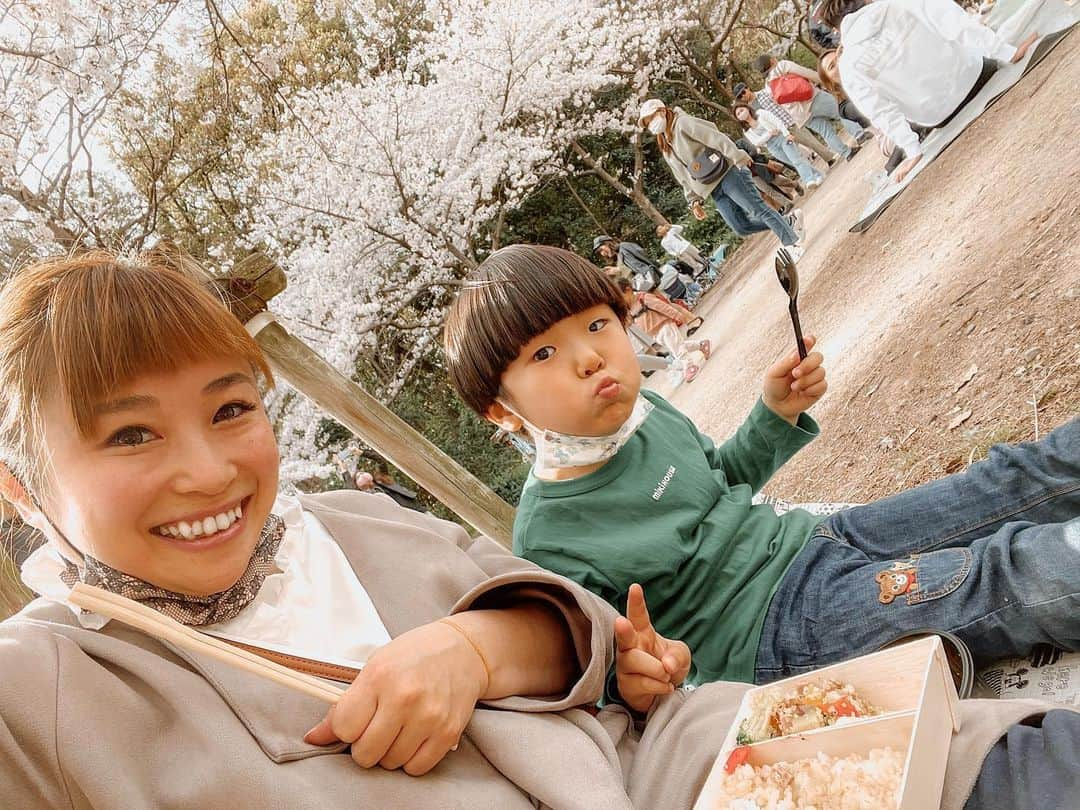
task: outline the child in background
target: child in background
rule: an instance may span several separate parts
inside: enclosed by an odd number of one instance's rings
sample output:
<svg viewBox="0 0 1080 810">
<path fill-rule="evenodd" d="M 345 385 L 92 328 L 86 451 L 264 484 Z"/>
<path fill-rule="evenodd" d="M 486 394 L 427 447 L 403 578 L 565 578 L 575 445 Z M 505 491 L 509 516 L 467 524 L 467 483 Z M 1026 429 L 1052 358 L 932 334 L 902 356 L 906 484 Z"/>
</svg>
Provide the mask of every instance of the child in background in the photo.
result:
<svg viewBox="0 0 1080 810">
<path fill-rule="evenodd" d="M 684 339 L 681 328 L 696 322 L 699 328 L 703 319 L 693 315 L 689 310 L 675 305 L 663 297 L 652 293 L 634 291 L 630 282 L 623 278 L 616 278 L 615 281 L 626 303 L 629 315 L 634 325 L 661 344 L 679 363 L 673 370 L 681 377 L 681 382 L 692 382 L 711 353 L 711 345 L 708 340 L 692 341 Z"/>
<path fill-rule="evenodd" d="M 768 368 L 761 396 L 736 434 L 717 447 L 690 420 L 653 392 L 640 390 L 640 373 L 625 331 L 627 304 L 614 285 L 587 261 L 557 248 L 516 245 L 494 252 L 467 283 L 447 317 L 445 347 L 451 381 L 469 406 L 506 430 L 527 430 L 536 446 L 537 460 L 523 490 L 514 528 L 514 551 L 589 588 L 620 608 L 634 582 L 643 585 L 658 633 L 685 641 L 693 652 L 696 682 L 715 680 L 768 681 L 872 651 L 906 633 L 927 628 L 950 631 L 967 643 L 978 662 L 1027 653 L 1038 642 L 1080 649 L 1080 419 L 1073 420 L 1036 443 L 996 447 L 969 470 L 824 519 L 796 509 L 779 516 L 767 505 L 753 506 L 751 498 L 783 463 L 820 432 L 806 411 L 827 389 L 821 353 L 813 351 L 801 362 L 794 350 Z"/>
</svg>

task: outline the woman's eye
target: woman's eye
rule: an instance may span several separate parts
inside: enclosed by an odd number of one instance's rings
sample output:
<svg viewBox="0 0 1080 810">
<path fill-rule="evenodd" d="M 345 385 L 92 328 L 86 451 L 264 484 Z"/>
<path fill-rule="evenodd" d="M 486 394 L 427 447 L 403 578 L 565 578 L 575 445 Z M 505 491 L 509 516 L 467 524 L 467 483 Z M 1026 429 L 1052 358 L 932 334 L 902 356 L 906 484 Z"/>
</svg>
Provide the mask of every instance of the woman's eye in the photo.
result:
<svg viewBox="0 0 1080 810">
<path fill-rule="evenodd" d="M 252 403 L 246 402 L 232 402 L 221 407 L 216 413 L 214 419 L 214 423 L 236 419 L 245 414 L 254 410 L 256 406 Z"/>
<path fill-rule="evenodd" d="M 553 347 L 547 346 L 537 349 L 532 358 L 537 361 L 543 361 L 549 359 L 554 353 Z"/>
<path fill-rule="evenodd" d="M 609 319 L 605 318 L 601 318 L 594 321 L 589 324 L 589 331 L 593 332 L 597 332 L 603 329 L 607 324 Z"/>
<path fill-rule="evenodd" d="M 128 426 L 117 431 L 109 438 L 108 443 L 113 446 L 134 447 L 138 446 L 154 439 L 156 435 L 148 429 L 140 427 Z"/>
</svg>

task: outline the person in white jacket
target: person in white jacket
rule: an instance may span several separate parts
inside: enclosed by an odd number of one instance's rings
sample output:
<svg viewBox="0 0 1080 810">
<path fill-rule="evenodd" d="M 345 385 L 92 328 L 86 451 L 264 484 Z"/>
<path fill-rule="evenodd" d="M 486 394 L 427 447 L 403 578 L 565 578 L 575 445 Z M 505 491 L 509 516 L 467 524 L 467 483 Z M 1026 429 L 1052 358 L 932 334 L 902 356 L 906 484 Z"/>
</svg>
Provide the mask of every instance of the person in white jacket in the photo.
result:
<svg viewBox="0 0 1080 810">
<path fill-rule="evenodd" d="M 779 118 L 767 110 L 761 109 L 756 112 L 749 106 L 740 104 L 733 107 L 733 114 L 743 127 L 747 138 L 755 147 L 768 149 L 770 153 L 780 161 L 785 161 L 795 168 L 807 189 L 812 189 L 821 185 L 824 179 L 823 175 L 808 161 L 801 151 L 792 134 Z"/>
<path fill-rule="evenodd" d="M 843 86 L 851 101 L 888 138 L 907 155 L 892 176 L 899 183 L 923 157 L 919 139 L 910 124 L 931 128 L 943 126 L 980 91 L 996 69 L 996 60 L 1020 61 L 1039 35 L 1031 34 L 1015 48 L 948 0 L 825 0 L 818 13 L 823 22 L 840 30 L 842 44 L 837 62 Z"/>
<path fill-rule="evenodd" d="M 807 100 L 787 102 L 781 105 L 791 116 L 798 126 L 804 126 L 822 138 L 829 147 L 843 158 L 850 159 L 858 150 L 858 144 L 868 137 L 860 125 L 841 117 L 837 98 L 821 87 L 820 77 L 817 72 L 789 60 L 779 60 L 768 54 L 762 54 L 755 62 L 755 66 L 765 77 L 765 87 L 772 92 L 772 82 L 786 75 L 798 76 L 810 83 L 812 94 Z M 848 143 L 838 132 L 834 125 L 840 125 L 848 137 Z"/>
</svg>

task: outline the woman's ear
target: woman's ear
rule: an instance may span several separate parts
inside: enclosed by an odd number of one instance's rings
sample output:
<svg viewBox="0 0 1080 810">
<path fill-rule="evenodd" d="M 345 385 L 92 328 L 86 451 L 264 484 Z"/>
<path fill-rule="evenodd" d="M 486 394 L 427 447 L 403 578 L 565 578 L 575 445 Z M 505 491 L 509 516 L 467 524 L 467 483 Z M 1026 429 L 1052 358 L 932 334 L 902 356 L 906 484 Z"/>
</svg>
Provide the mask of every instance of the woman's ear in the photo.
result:
<svg viewBox="0 0 1080 810">
<path fill-rule="evenodd" d="M 31 523 L 32 519 L 37 515 L 38 511 L 27 491 L 5 464 L 0 463 L 0 496 L 13 505 L 24 522 Z"/>
<path fill-rule="evenodd" d="M 510 433 L 516 433 L 522 429 L 523 425 L 523 420 L 501 403 L 496 401 L 487 410 L 484 414 L 485 419 Z"/>
</svg>

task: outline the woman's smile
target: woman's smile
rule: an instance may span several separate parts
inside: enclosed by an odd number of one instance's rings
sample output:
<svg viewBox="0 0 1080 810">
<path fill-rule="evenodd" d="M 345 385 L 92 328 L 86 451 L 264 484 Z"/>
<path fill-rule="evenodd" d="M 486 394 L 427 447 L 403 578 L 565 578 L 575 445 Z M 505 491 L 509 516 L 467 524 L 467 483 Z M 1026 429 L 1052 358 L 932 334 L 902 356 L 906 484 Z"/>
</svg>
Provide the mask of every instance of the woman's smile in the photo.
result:
<svg viewBox="0 0 1080 810">
<path fill-rule="evenodd" d="M 225 507 L 203 511 L 172 522 L 162 524 L 151 529 L 151 533 L 167 541 L 188 550 L 201 550 L 218 546 L 228 542 L 241 533 L 247 525 L 245 509 L 251 499 L 251 495 L 242 499 L 235 500 Z"/>
</svg>

